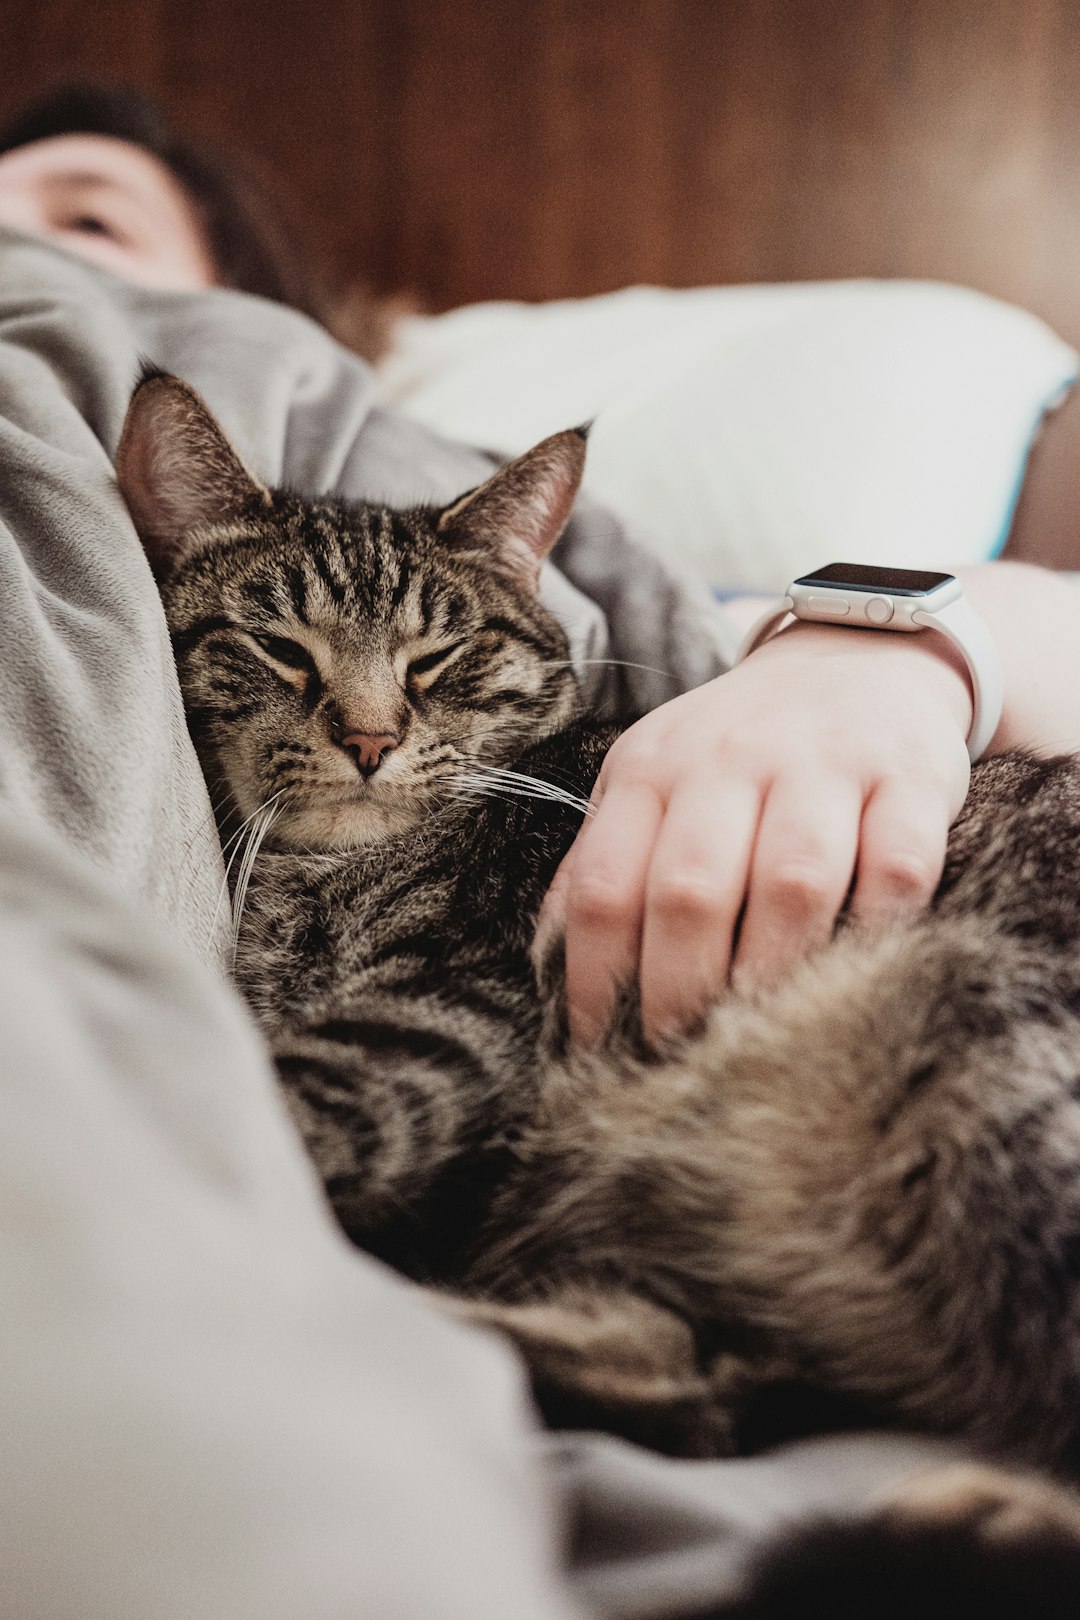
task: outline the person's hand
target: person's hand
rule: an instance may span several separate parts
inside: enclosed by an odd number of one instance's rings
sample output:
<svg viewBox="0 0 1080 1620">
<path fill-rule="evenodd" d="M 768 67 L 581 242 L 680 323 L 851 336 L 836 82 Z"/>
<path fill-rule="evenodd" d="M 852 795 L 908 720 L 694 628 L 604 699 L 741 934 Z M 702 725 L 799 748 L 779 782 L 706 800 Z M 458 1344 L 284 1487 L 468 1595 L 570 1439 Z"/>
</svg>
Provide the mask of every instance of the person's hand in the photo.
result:
<svg viewBox="0 0 1080 1620">
<path fill-rule="evenodd" d="M 774 637 L 735 670 L 647 715 L 615 741 L 592 794 L 593 811 L 559 870 L 541 912 L 536 951 L 564 927 L 571 1037 L 586 1045 L 599 1038 L 611 1017 L 617 985 L 639 982 L 645 1035 L 650 1042 L 693 1025 L 731 976 L 736 983 L 772 980 L 827 937 L 850 890 L 853 913 L 872 922 L 926 903 L 940 878 L 949 828 L 963 803 L 970 774 L 965 739 L 972 712 L 967 678 L 941 637 L 860 634 L 820 625 L 795 625 Z"/>
</svg>

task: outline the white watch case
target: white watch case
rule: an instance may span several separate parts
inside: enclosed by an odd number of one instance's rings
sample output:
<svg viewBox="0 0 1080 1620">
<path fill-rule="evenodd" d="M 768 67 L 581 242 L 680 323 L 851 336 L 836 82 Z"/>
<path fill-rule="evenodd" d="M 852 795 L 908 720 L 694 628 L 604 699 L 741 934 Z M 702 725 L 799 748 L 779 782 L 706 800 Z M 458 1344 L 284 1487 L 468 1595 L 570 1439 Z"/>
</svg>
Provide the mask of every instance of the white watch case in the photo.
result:
<svg viewBox="0 0 1080 1620">
<path fill-rule="evenodd" d="M 734 661 L 740 662 L 780 628 L 787 617 L 850 628 L 910 633 L 934 629 L 945 635 L 963 656 L 972 682 L 974 714 L 966 745 L 972 762 L 981 757 L 998 726 L 1003 702 L 1003 680 L 999 654 L 988 628 L 964 596 L 960 581 L 953 575 L 833 563 L 792 583 L 782 601 L 762 614 L 746 634 Z"/>
</svg>

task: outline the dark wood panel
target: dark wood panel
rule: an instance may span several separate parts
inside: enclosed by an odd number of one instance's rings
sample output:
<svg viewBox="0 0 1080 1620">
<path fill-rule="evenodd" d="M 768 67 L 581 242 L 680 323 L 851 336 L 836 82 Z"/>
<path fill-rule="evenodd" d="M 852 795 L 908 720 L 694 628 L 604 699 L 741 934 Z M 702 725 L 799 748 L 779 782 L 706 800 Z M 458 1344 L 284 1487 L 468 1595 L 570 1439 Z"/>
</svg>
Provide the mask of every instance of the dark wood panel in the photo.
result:
<svg viewBox="0 0 1080 1620">
<path fill-rule="evenodd" d="M 152 82 L 159 72 L 159 54 L 168 31 L 164 0 L 107 0 L 101 5 L 89 5 L 86 0 L 20 0 L 4 9 L 4 49 L 0 59 L 0 99 L 5 116 L 54 77 L 128 77 L 139 82 Z"/>
<path fill-rule="evenodd" d="M 0 64 L 0 116 L 56 75 L 73 72 L 127 78 L 157 92 L 187 126 L 250 152 L 272 172 L 307 224 L 313 251 L 383 290 L 410 287 L 438 308 L 481 297 L 581 295 L 644 279 L 672 284 L 853 275 L 943 276 L 1025 302 L 1080 339 L 1080 7 L 1072 0 L 584 0 L 312 0 L 304 7 L 260 0 L 22 0 L 6 23 L 7 48 Z"/>
<path fill-rule="evenodd" d="M 165 33 L 160 76 L 153 86 L 182 125 L 227 148 L 245 151 L 270 175 L 314 238 L 315 250 L 345 264 L 367 268 L 371 231 L 379 232 L 387 178 L 387 144 L 394 134 L 395 120 L 388 114 L 379 8 L 371 5 L 345 6 L 334 0 L 311 0 L 303 6 L 222 5 L 219 0 L 183 0 Z"/>
</svg>

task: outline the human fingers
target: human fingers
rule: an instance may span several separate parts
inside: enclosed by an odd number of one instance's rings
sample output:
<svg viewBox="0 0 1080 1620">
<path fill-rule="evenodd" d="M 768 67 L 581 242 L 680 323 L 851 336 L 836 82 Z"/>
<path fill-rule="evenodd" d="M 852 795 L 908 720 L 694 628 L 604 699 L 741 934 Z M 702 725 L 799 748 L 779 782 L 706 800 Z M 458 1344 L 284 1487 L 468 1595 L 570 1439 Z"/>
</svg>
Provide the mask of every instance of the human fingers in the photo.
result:
<svg viewBox="0 0 1080 1620">
<path fill-rule="evenodd" d="M 646 875 L 663 813 L 661 794 L 646 785 L 615 782 L 604 794 L 593 818 L 579 836 L 565 888 L 566 974 L 570 1037 L 581 1045 L 595 1044 L 610 1022 L 618 987 L 637 978 Z"/>
<path fill-rule="evenodd" d="M 532 960 L 535 967 L 539 967 L 554 942 L 565 931 L 566 901 L 579 840 L 575 841 L 560 864 L 543 900 L 538 918 L 531 951 Z"/>
<path fill-rule="evenodd" d="M 747 889 L 747 898 L 733 968 L 735 982 L 767 982 L 777 979 L 808 951 L 828 939 L 849 888 L 856 861 L 863 793 L 855 779 L 815 776 L 804 771 L 774 781 L 767 794 L 758 827 Z"/>
<path fill-rule="evenodd" d="M 538 968 L 556 939 L 565 933 L 566 919 L 566 908 L 574 864 L 586 832 L 601 803 L 605 793 L 605 782 L 602 772 L 594 784 L 590 796 L 587 817 L 583 821 L 573 842 L 560 863 L 542 901 L 531 950 L 531 956 L 534 967 Z"/>
<path fill-rule="evenodd" d="M 649 1043 L 691 1027 L 725 985 L 731 961 L 735 926 L 742 904 L 761 801 L 760 789 L 747 777 L 723 781 L 697 778 L 676 789 L 669 802 L 649 866 L 646 885 L 640 969 L 643 1030 Z"/>
<path fill-rule="evenodd" d="M 878 783 L 863 808 L 856 880 L 852 901 L 852 913 L 862 921 L 875 923 L 924 906 L 932 896 L 942 873 L 951 816 L 947 799 L 926 786 L 891 777 Z"/>
</svg>

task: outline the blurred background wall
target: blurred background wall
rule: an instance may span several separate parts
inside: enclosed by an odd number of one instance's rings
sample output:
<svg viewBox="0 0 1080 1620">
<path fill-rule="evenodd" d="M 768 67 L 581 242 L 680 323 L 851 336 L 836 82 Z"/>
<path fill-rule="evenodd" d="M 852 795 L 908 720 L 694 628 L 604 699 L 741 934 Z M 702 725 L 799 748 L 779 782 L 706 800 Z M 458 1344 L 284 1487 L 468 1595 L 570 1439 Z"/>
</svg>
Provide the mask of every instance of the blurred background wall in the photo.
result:
<svg viewBox="0 0 1080 1620">
<path fill-rule="evenodd" d="M 61 76 L 120 78 L 157 92 L 184 127 L 243 150 L 265 167 L 309 230 L 313 249 L 346 278 L 361 278 L 379 292 L 410 290 L 435 310 L 482 298 L 583 295 L 641 281 L 675 284 L 844 276 L 929 276 L 961 281 L 1028 305 L 1080 342 L 1080 3 L 1076 0 L 291 0 L 8 0 L 0 65 L 0 118 Z"/>
</svg>

